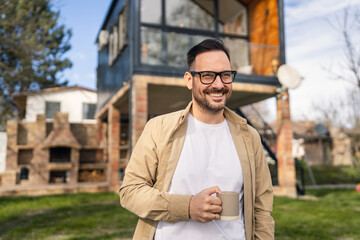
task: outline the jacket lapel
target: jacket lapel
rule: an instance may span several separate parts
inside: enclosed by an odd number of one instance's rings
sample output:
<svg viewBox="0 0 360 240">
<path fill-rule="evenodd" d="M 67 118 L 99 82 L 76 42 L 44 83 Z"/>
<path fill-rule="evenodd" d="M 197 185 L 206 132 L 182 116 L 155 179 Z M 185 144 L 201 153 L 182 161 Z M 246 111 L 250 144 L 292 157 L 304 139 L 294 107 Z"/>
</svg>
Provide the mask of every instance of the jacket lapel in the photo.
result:
<svg viewBox="0 0 360 240">
<path fill-rule="evenodd" d="M 180 157 L 184 142 L 186 134 L 188 122 L 187 118 L 191 108 L 192 104 L 192 102 L 190 102 L 186 109 L 183 111 L 180 117 L 179 122 L 176 128 L 175 128 L 170 136 L 169 140 L 166 147 L 167 154 L 163 154 L 166 156 L 169 156 L 167 160 L 167 164 L 166 171 L 163 188 L 164 191 L 168 191 L 169 188 L 172 180 L 173 175 L 175 171 L 178 161 Z"/>
</svg>

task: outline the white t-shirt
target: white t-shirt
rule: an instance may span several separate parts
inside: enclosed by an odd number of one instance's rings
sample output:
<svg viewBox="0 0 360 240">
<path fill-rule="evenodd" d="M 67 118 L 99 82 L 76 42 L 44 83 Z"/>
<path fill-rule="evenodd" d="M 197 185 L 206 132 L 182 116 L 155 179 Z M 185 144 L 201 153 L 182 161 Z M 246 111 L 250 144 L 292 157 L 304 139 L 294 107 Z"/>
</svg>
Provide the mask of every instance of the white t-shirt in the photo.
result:
<svg viewBox="0 0 360 240">
<path fill-rule="evenodd" d="M 242 169 L 230 131 L 226 120 L 219 124 L 206 124 L 197 120 L 189 113 L 188 122 L 188 126 L 182 151 L 169 188 L 169 193 L 176 194 L 188 194 L 195 195 L 205 189 L 214 186 L 219 186 L 221 191 L 234 191 L 239 192 L 240 209 L 239 220 L 233 221 L 226 221 L 216 220 L 206 223 L 201 223 L 193 221 L 182 221 L 174 223 L 159 222 L 155 234 L 155 240 L 182 239 L 212 239 L 216 240 L 223 239 L 237 239 L 241 240 L 245 239 L 245 232 L 243 212 L 243 182 Z"/>
</svg>

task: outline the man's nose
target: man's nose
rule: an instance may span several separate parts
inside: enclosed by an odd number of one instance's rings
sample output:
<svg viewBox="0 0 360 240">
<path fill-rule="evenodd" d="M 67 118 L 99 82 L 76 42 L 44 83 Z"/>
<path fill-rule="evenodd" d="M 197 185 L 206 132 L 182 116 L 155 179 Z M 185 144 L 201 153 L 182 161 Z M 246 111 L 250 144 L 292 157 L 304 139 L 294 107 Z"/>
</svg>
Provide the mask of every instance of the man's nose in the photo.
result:
<svg viewBox="0 0 360 240">
<path fill-rule="evenodd" d="M 214 82 L 212 84 L 213 87 L 218 89 L 222 89 L 224 86 L 224 85 L 220 77 L 220 75 L 217 75 Z"/>
</svg>

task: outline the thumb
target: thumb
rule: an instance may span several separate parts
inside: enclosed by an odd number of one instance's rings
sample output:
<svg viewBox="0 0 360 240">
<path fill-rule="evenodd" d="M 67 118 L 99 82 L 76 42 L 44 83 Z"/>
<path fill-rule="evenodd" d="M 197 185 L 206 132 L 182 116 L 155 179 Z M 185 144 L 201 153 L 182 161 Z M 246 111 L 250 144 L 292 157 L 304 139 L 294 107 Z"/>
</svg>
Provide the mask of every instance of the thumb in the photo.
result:
<svg viewBox="0 0 360 240">
<path fill-rule="evenodd" d="M 218 186 L 215 186 L 208 188 L 202 191 L 205 193 L 210 196 L 211 195 L 215 193 L 221 193 L 221 192 Z"/>
</svg>

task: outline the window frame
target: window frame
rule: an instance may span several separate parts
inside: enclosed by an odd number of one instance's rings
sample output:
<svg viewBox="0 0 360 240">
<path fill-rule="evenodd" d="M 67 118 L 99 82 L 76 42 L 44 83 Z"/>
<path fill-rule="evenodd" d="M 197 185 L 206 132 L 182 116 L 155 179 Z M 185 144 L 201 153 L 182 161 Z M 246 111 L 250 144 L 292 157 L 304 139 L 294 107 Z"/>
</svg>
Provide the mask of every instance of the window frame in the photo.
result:
<svg viewBox="0 0 360 240">
<path fill-rule="evenodd" d="M 47 104 L 50 103 L 58 103 L 59 105 L 59 111 L 54 111 L 54 113 L 57 112 L 61 112 L 61 102 L 59 101 L 45 101 L 45 113 L 46 119 L 53 120 L 54 118 L 54 116 L 48 117 L 47 110 Z"/>
<path fill-rule="evenodd" d="M 242 39 L 249 42 L 249 22 L 246 23 L 247 27 L 247 34 L 235 34 L 220 32 L 218 27 L 219 21 L 219 6 L 220 0 L 213 0 L 214 6 L 214 22 L 215 26 L 214 30 L 206 30 L 182 27 L 171 26 L 166 24 L 166 6 L 167 0 L 161 0 L 161 22 L 160 24 L 141 22 L 141 12 L 140 10 L 137 19 L 139 23 L 137 30 L 137 35 L 139 40 L 136 46 L 138 50 L 136 56 L 136 61 L 138 66 L 166 67 L 172 67 L 168 65 L 158 64 L 160 65 L 151 65 L 147 63 L 143 63 L 141 59 L 141 50 L 140 52 L 142 42 L 141 31 L 143 27 L 152 29 L 159 30 L 163 33 L 167 34 L 172 32 L 177 33 L 191 35 L 198 35 L 210 37 L 215 38 L 219 38 Z M 234 0 L 243 6 L 246 10 L 246 14 L 248 17 L 248 9 L 247 5 L 242 2 L 238 0 Z M 167 43 L 163 42 L 163 51 L 167 51 Z M 139 9 L 141 9 L 141 4 L 143 0 L 139 0 Z M 167 40 L 164 38 L 165 41 Z"/>
<path fill-rule="evenodd" d="M 117 17 L 115 23 L 111 25 L 109 33 L 108 50 L 108 63 L 111 67 L 115 61 L 116 63 L 116 60 L 122 53 L 126 47 L 128 43 L 128 24 L 129 22 L 128 17 L 129 5 L 127 0 L 122 7 L 122 8 Z"/>
<path fill-rule="evenodd" d="M 82 104 L 82 120 L 93 120 L 95 119 L 96 109 L 96 103 L 92 103 L 84 102 Z M 92 118 L 85 118 L 84 114 L 85 116 L 84 110 L 85 112 L 85 104 L 90 105 L 94 105 L 95 109 L 94 110 L 94 117 Z"/>
</svg>

